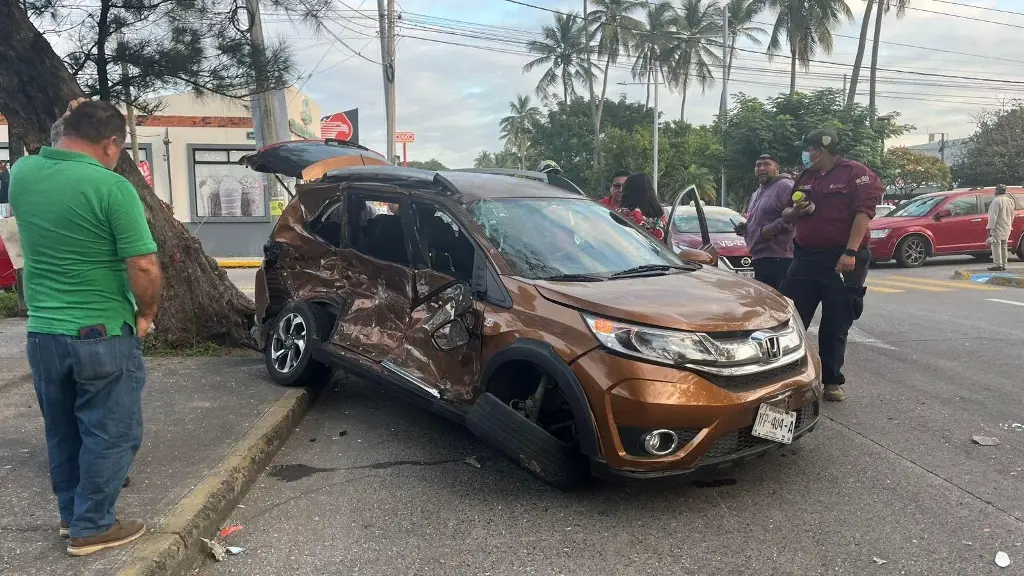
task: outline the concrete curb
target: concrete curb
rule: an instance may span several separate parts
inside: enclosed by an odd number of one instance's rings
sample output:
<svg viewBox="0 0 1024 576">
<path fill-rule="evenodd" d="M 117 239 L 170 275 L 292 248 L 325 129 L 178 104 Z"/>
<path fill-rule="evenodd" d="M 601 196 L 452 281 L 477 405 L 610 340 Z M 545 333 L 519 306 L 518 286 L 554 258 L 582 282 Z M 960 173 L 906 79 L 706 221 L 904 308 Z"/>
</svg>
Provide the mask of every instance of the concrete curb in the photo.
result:
<svg viewBox="0 0 1024 576">
<path fill-rule="evenodd" d="M 236 443 L 215 468 L 210 471 L 170 512 L 162 524 L 156 527 L 131 550 L 124 567 L 117 572 L 117 576 L 174 576 L 187 574 L 206 550 L 201 538 L 214 536 L 235 507 L 242 499 L 307 412 L 316 394 L 309 389 L 291 389 Z"/>
<path fill-rule="evenodd" d="M 1000 273 L 991 273 L 985 272 L 986 275 L 993 274 L 982 283 L 986 284 L 1007 287 L 1024 288 L 1024 276 L 1012 274 Z M 977 273 L 966 270 L 955 270 L 953 276 L 954 279 L 971 281 L 974 275 L 980 275 L 983 273 Z M 998 274 L 1007 274 L 1005 275 L 996 275 Z"/>
<path fill-rule="evenodd" d="M 259 268 L 262 264 L 264 260 L 257 258 L 252 259 L 216 259 L 218 266 L 222 268 Z"/>
</svg>

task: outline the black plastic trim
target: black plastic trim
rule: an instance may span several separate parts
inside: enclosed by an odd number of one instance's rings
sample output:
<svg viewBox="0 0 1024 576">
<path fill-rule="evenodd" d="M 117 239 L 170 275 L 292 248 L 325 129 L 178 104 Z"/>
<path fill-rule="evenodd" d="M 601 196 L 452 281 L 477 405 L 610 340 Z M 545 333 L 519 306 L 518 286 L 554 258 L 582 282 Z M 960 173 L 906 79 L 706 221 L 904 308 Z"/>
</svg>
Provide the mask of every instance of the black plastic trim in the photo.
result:
<svg viewBox="0 0 1024 576">
<path fill-rule="evenodd" d="M 603 460 L 594 418 L 587 397 L 574 373 L 549 344 L 537 340 L 521 339 L 493 355 L 485 367 L 481 375 L 482 393 L 487 391 L 486 384 L 501 365 L 513 361 L 526 361 L 534 364 L 555 379 L 573 414 L 579 437 L 581 452 L 592 459 Z"/>
</svg>

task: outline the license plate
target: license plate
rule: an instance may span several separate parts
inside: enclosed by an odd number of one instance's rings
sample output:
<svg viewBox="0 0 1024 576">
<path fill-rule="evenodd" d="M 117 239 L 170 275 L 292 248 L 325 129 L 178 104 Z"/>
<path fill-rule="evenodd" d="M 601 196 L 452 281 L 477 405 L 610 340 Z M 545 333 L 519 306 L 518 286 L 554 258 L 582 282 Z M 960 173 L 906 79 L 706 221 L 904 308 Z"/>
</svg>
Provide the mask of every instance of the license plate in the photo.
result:
<svg viewBox="0 0 1024 576">
<path fill-rule="evenodd" d="M 767 404 L 761 404 L 751 433 L 754 436 L 785 444 L 792 443 L 797 415 L 796 411 L 786 411 Z"/>
<path fill-rule="evenodd" d="M 754 278 L 754 271 L 741 270 L 737 272 L 739 273 L 738 274 L 745 276 L 745 277 Z"/>
</svg>

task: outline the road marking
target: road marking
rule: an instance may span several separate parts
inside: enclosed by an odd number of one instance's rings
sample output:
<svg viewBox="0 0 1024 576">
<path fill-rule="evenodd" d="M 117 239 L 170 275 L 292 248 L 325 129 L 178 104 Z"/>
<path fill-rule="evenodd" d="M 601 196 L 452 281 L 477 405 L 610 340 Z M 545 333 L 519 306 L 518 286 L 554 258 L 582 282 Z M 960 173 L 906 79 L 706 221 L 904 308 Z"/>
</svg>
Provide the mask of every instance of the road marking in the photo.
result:
<svg viewBox="0 0 1024 576">
<path fill-rule="evenodd" d="M 906 291 L 902 289 L 889 288 L 877 286 L 870 285 L 866 285 L 866 288 L 870 291 L 885 293 L 901 293 Z"/>
<path fill-rule="evenodd" d="M 962 281 L 948 281 L 929 279 L 908 277 L 894 275 L 884 277 L 893 279 L 931 284 L 939 286 L 961 289 L 982 290 L 1001 290 L 998 288 L 985 285 L 975 285 L 971 283 Z"/>
<path fill-rule="evenodd" d="M 940 292 L 953 291 L 950 289 L 923 285 L 903 282 L 885 280 L 876 278 L 871 280 L 871 284 L 881 283 L 887 285 L 903 288 L 933 292 Z"/>
<path fill-rule="evenodd" d="M 898 350 L 898 349 L 869 335 L 855 327 L 851 327 L 848 333 L 848 342 L 853 342 L 863 344 L 869 346 L 891 350 Z M 808 334 L 818 334 L 819 325 L 812 325 L 807 331 Z"/>
<path fill-rule="evenodd" d="M 1020 302 L 1016 301 L 999 299 L 987 299 L 987 301 L 1007 304 L 1020 306 L 1024 306 L 1024 302 Z"/>
</svg>

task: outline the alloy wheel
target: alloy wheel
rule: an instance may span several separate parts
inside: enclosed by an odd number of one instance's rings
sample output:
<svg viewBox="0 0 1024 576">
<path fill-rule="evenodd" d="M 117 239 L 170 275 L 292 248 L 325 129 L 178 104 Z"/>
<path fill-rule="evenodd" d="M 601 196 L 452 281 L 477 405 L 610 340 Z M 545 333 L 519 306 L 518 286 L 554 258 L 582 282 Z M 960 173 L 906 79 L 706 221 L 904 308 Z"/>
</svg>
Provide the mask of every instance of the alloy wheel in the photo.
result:
<svg viewBox="0 0 1024 576">
<path fill-rule="evenodd" d="M 904 259 L 910 266 L 917 266 L 924 262 L 927 252 L 925 244 L 922 239 L 912 238 L 906 242 L 903 252 L 904 252 Z"/>
<path fill-rule="evenodd" d="M 291 372 L 298 365 L 307 344 L 307 329 L 304 321 L 299 314 L 294 312 L 286 315 L 279 321 L 276 329 L 273 333 L 271 341 L 271 355 L 273 364 L 276 370 L 283 374 Z"/>
</svg>

